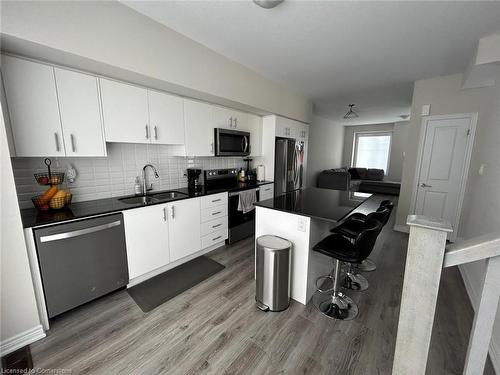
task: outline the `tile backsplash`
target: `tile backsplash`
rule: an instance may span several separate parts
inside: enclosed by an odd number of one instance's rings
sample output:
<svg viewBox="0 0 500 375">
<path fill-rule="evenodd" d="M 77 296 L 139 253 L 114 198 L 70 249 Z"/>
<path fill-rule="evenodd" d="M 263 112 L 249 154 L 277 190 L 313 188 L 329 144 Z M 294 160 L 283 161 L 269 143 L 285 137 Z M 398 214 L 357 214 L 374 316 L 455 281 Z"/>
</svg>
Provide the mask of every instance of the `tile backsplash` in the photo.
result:
<svg viewBox="0 0 500 375">
<path fill-rule="evenodd" d="M 187 168 L 213 169 L 220 168 L 238 168 L 246 166 L 241 157 L 236 158 L 196 157 L 197 158 L 173 156 L 174 146 L 164 145 L 154 145 L 107 143 L 107 157 L 73 158 L 52 158 L 52 170 L 65 172 L 70 164 L 77 170 L 77 176 L 74 182 L 70 183 L 65 180 L 62 187 L 68 189 L 73 195 L 73 202 L 99 199 L 133 194 L 136 175 L 141 177 L 143 165 L 151 163 L 158 169 L 160 177 L 156 180 L 149 168 L 147 172 L 148 183 L 153 183 L 153 190 L 162 190 L 173 189 L 187 186 L 187 179 L 184 175 Z M 33 208 L 31 197 L 45 191 L 48 187 L 38 185 L 33 176 L 37 172 L 46 172 L 44 158 L 14 158 L 12 162 L 18 197 L 21 208 Z"/>
</svg>

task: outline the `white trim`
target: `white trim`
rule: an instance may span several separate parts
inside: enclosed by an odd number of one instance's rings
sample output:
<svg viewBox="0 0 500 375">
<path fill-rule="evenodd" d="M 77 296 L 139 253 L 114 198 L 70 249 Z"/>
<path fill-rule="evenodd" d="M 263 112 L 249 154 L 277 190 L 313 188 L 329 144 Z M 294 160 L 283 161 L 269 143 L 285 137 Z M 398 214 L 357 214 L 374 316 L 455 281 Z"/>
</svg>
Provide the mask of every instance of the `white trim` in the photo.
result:
<svg viewBox="0 0 500 375">
<path fill-rule="evenodd" d="M 38 325 L 34 327 L 18 334 L 1 342 L 0 346 L 0 350 L 1 356 L 3 356 L 30 344 L 45 337 L 46 336 L 42 325 Z"/>
<path fill-rule="evenodd" d="M 209 247 L 190 255 L 173 262 L 142 275 L 129 280 L 129 284 L 127 284 L 127 289 L 162 273 L 178 266 L 191 260 L 214 250 L 220 247 L 225 245 L 224 241 L 213 245 Z"/>
<path fill-rule="evenodd" d="M 417 161 L 414 178 L 411 201 L 410 214 L 416 214 L 416 208 L 418 188 L 420 177 L 423 154 L 424 143 L 427 131 L 428 122 L 434 120 L 443 120 L 465 118 L 470 118 L 471 126 L 471 132 L 468 138 L 466 148 L 466 157 L 463 168 L 458 202 L 457 213 L 454 221 L 452 224 L 454 230 L 449 237 L 450 240 L 455 240 L 456 238 L 459 226 L 462 207 L 468 178 L 473 147 L 477 124 L 478 113 L 464 113 L 460 114 L 437 115 L 429 116 L 422 116 L 422 120 L 420 132 L 417 157 Z"/>
<path fill-rule="evenodd" d="M 465 286 L 466 291 L 474 311 L 475 313 L 477 302 L 479 298 L 477 294 L 476 290 L 473 285 L 467 271 L 466 265 L 459 265 L 458 267 Z M 492 336 L 489 349 L 489 355 L 496 373 L 500 375 L 500 340 Z"/>
<path fill-rule="evenodd" d="M 394 224 L 393 230 L 398 232 L 409 233 L 409 227 L 406 225 L 396 224 L 395 226 Z"/>
</svg>

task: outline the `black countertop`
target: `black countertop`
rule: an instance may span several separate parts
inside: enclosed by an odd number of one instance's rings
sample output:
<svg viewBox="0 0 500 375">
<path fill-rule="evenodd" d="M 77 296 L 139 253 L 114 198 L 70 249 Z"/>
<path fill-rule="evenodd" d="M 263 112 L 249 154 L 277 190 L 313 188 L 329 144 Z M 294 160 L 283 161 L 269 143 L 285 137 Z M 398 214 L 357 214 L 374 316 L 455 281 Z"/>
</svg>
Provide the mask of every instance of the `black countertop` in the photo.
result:
<svg viewBox="0 0 500 375">
<path fill-rule="evenodd" d="M 332 222 L 338 222 L 356 209 L 367 200 L 379 201 L 385 197 L 382 195 L 361 194 L 355 197 L 353 191 L 312 188 L 307 188 L 302 190 L 298 190 L 263 201 L 257 203 L 256 206 L 272 209 Z M 375 210 L 378 205 L 374 204 Z"/>
<path fill-rule="evenodd" d="M 119 200 L 120 198 L 133 197 L 133 195 L 129 196 L 108 198 L 89 201 L 85 201 L 72 203 L 70 207 L 64 210 L 56 211 L 39 211 L 34 208 L 20 210 L 23 226 L 25 228 L 41 226 L 51 224 L 93 216 L 113 213 L 130 209 L 138 208 L 145 206 L 139 203 L 135 204 L 128 204 Z M 225 192 L 235 192 L 249 189 L 272 183 L 272 181 L 261 181 L 263 182 L 251 181 L 253 182 L 238 183 L 238 185 L 232 188 L 226 188 L 206 190 L 205 188 L 196 193 L 188 190 L 187 188 L 171 189 L 166 191 L 176 191 L 186 194 L 178 198 L 166 201 L 156 202 L 148 204 L 148 206 L 169 203 L 175 201 Z M 162 191 L 149 192 L 150 195 L 155 194 L 163 192 Z"/>
</svg>

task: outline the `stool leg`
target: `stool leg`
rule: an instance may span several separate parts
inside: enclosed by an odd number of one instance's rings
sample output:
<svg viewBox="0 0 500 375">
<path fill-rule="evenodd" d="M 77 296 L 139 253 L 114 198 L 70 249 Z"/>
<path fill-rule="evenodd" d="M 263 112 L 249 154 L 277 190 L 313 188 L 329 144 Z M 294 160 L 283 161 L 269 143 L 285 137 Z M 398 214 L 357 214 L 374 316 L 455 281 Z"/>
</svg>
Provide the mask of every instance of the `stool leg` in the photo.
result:
<svg viewBox="0 0 500 375">
<path fill-rule="evenodd" d="M 376 270 L 376 265 L 374 261 L 368 258 L 367 257 L 358 267 L 359 271 L 364 272 L 371 272 Z"/>
<path fill-rule="evenodd" d="M 341 261 L 335 260 L 333 292 L 330 299 L 326 299 L 319 304 L 319 310 L 325 315 L 333 319 L 340 320 L 353 320 L 358 314 L 358 308 L 353 300 L 341 292 Z"/>
<path fill-rule="evenodd" d="M 369 285 L 367 279 L 363 276 L 361 274 L 357 273 L 355 269 L 351 263 L 347 263 L 347 270 L 346 274 L 343 279 L 342 284 L 344 288 L 356 291 L 363 291 L 367 289 Z"/>
</svg>

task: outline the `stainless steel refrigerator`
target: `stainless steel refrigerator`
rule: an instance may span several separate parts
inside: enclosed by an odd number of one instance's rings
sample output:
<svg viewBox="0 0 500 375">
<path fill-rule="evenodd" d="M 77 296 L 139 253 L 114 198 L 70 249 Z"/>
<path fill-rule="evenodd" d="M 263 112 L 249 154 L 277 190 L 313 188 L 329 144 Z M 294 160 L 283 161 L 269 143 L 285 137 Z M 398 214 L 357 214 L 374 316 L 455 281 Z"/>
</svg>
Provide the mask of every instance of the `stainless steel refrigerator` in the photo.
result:
<svg viewBox="0 0 500 375">
<path fill-rule="evenodd" d="M 303 187 L 304 159 L 304 142 L 285 138 L 276 138 L 275 145 L 275 179 L 274 177 L 275 195 L 276 195 L 300 189 Z"/>
</svg>

